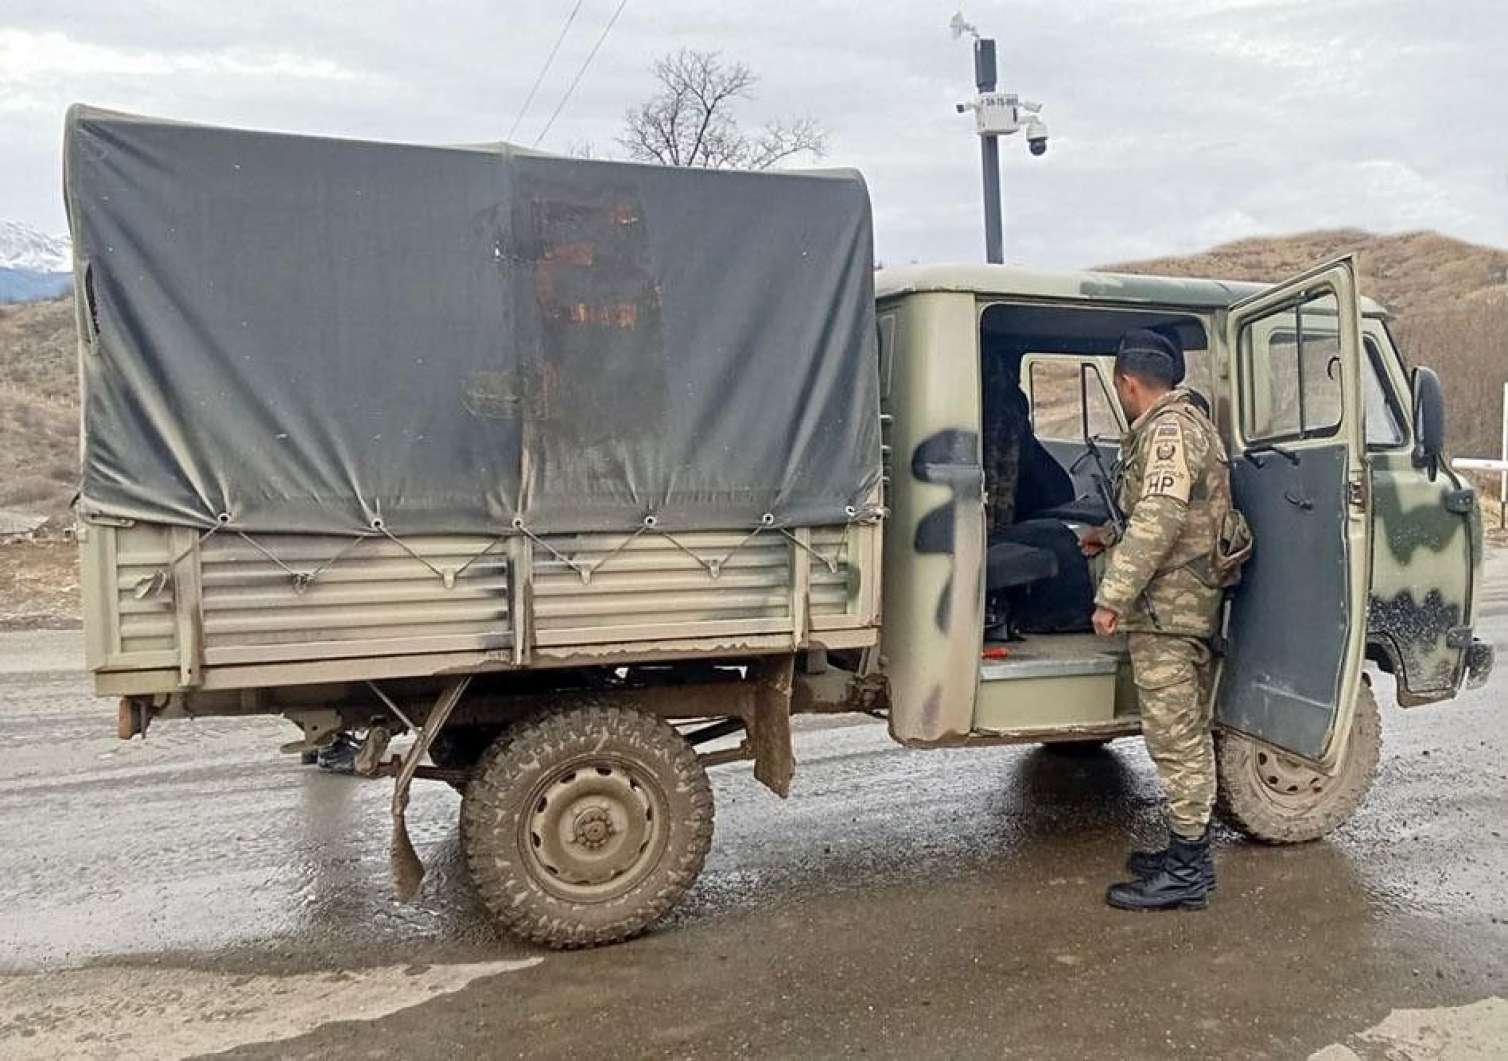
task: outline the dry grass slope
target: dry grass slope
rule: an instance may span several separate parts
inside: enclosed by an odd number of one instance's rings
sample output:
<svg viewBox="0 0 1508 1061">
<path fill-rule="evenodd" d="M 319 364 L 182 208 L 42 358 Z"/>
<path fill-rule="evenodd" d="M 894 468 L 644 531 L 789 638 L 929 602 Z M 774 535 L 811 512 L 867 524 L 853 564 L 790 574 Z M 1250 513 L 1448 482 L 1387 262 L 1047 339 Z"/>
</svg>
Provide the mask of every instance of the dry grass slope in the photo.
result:
<svg viewBox="0 0 1508 1061">
<path fill-rule="evenodd" d="M 78 483 L 78 405 L 75 332 L 71 298 L 0 307 L 0 508 L 47 514 L 55 524 L 66 521 L 69 501 Z"/>
</svg>

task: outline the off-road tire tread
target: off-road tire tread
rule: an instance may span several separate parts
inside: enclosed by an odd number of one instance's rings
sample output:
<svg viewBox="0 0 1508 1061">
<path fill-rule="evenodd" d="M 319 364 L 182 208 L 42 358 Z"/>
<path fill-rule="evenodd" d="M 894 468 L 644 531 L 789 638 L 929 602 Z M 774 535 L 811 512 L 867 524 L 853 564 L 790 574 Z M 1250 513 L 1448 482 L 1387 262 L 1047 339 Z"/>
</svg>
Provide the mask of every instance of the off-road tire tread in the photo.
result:
<svg viewBox="0 0 1508 1061">
<path fill-rule="evenodd" d="M 493 753 L 501 754 L 513 739 L 515 728 L 510 726 L 500 729 L 481 757 L 472 767 L 471 778 L 480 773 L 489 755 Z M 457 818 L 457 834 L 464 857 L 468 843 L 468 835 L 467 818 L 464 812 L 466 794 L 469 787 L 469 780 L 464 783 L 447 782 L 462 797 L 462 811 Z"/>
<path fill-rule="evenodd" d="M 1217 791 L 1216 814 L 1252 839 L 1274 845 L 1301 843 L 1323 838 L 1351 818 L 1372 787 L 1380 758 L 1382 735 L 1380 713 L 1373 690 L 1364 682 L 1359 689 L 1346 758 L 1339 774 L 1326 791 L 1327 798 L 1314 811 L 1297 818 L 1272 805 L 1255 787 L 1261 783 L 1255 780 L 1246 757 L 1255 753 L 1255 745 L 1246 737 L 1216 733 Z"/>
<path fill-rule="evenodd" d="M 561 951 L 621 942 L 639 934 L 674 907 L 698 876 L 711 844 L 714 822 L 713 796 L 707 775 L 693 748 L 666 721 L 622 706 L 576 704 L 527 716 L 501 733 L 479 761 L 462 801 L 460 836 L 470 875 L 482 901 L 500 929 L 527 941 Z M 660 863 L 635 890 L 606 904 L 576 904 L 541 889 L 517 861 L 515 842 L 522 805 L 537 779 L 567 756 L 588 750 L 631 752 L 653 767 L 670 805 L 668 842 Z M 612 910 L 612 918 L 586 919 L 584 915 Z"/>
</svg>

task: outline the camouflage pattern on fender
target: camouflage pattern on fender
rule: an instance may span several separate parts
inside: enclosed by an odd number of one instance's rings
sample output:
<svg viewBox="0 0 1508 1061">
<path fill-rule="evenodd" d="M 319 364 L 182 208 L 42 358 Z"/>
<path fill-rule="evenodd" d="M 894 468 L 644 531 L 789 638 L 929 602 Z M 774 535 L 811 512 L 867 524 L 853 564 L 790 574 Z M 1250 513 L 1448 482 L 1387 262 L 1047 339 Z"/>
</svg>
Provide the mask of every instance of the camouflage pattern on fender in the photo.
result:
<svg viewBox="0 0 1508 1061">
<path fill-rule="evenodd" d="M 1451 503 L 1458 486 L 1444 470 L 1432 480 L 1414 460 L 1406 405 L 1397 410 L 1397 441 L 1369 453 L 1373 522 L 1372 573 L 1368 604 L 1368 653 L 1396 676 L 1399 703 L 1406 707 L 1454 697 L 1465 675 L 1467 656 L 1462 636 L 1475 625 L 1479 603 L 1472 589 L 1479 581 L 1484 551 L 1480 505 Z M 1398 395 L 1409 395 L 1409 379 L 1390 335 L 1379 318 L 1364 320 L 1363 334 L 1378 353 L 1377 368 Z"/>
<path fill-rule="evenodd" d="M 1180 387 L 1162 397 L 1136 422 L 1121 443 L 1125 459 L 1118 493 L 1128 521 L 1124 539 L 1113 544 L 1095 602 L 1118 613 L 1122 629 L 1207 638 L 1213 634 L 1222 593 L 1207 569 L 1221 522 L 1232 505 L 1224 449 L 1214 428 L 1192 402 L 1189 390 Z"/>
<path fill-rule="evenodd" d="M 1400 697 L 1406 705 L 1435 701 L 1453 695 L 1460 682 L 1463 663 L 1461 645 L 1451 643 L 1452 632 L 1473 626 L 1475 608 L 1469 591 L 1474 572 L 1463 563 L 1464 557 L 1479 568 L 1482 555 L 1480 510 L 1474 504 L 1465 515 L 1448 511 L 1441 498 L 1454 487 L 1443 475 L 1433 484 L 1415 467 L 1407 454 L 1374 455 L 1372 477 L 1374 519 L 1373 580 L 1369 596 L 1368 639 L 1387 654 L 1399 680 Z"/>
</svg>

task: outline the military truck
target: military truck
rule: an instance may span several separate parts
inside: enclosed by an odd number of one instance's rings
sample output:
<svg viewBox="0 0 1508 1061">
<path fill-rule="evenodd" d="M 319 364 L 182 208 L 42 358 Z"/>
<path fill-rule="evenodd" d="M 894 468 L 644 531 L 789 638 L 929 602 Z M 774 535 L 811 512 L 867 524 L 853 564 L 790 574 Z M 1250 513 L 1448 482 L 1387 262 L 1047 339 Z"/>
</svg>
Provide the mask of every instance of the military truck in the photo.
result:
<svg viewBox="0 0 1508 1061">
<path fill-rule="evenodd" d="M 1493 652 L 1472 635 L 1483 534 L 1475 497 L 1445 459 L 1441 385 L 1427 368 L 1408 369 L 1380 306 L 1359 297 L 1354 262 L 1334 260 L 1278 286 L 948 264 L 872 272 L 869 198 L 857 173 L 713 173 L 554 158 L 502 146 L 427 148 L 211 129 L 76 108 L 66 125 L 66 188 L 74 243 L 84 427 L 80 536 L 87 660 L 98 694 L 117 698 L 123 739 L 168 719 L 278 713 L 299 726 L 307 750 L 346 730 L 364 734 L 359 771 L 394 778 L 394 871 L 406 896 L 423 875 L 403 820 L 413 779 L 444 781 L 461 791 L 459 835 L 478 892 L 500 929 L 553 948 L 609 943 L 636 935 L 675 905 L 696 878 L 713 837 L 711 765 L 743 760 L 781 797 L 795 777 L 793 715 L 869 712 L 909 749 L 1047 743 L 1079 748 L 1139 734 L 1137 699 L 1123 641 L 1088 634 L 1087 561 L 1016 535 L 1027 523 L 1066 539 L 1111 517 L 1103 499 L 1125 423 L 1110 384 L 1117 337 L 1147 327 L 1173 337 L 1232 454 L 1234 494 L 1254 529 L 1257 550 L 1225 609 L 1216 700 L 1220 811 L 1253 839 L 1286 844 L 1324 836 L 1352 814 L 1373 780 L 1382 736 L 1366 663 L 1392 679 L 1403 706 L 1446 700 L 1489 673 Z"/>
</svg>

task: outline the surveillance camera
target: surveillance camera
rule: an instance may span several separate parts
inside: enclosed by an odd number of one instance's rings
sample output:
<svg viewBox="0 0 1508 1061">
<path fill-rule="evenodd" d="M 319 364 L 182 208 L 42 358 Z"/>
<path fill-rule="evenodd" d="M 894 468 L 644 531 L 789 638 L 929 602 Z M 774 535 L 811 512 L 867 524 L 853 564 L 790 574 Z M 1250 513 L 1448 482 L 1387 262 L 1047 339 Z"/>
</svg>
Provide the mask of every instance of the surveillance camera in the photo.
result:
<svg viewBox="0 0 1508 1061">
<path fill-rule="evenodd" d="M 1045 154 L 1047 150 L 1048 132 L 1046 124 L 1039 119 L 1033 118 L 1028 124 L 1025 131 L 1030 151 L 1033 156 L 1040 156 Z"/>
</svg>

